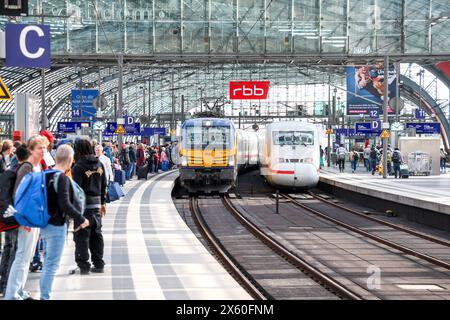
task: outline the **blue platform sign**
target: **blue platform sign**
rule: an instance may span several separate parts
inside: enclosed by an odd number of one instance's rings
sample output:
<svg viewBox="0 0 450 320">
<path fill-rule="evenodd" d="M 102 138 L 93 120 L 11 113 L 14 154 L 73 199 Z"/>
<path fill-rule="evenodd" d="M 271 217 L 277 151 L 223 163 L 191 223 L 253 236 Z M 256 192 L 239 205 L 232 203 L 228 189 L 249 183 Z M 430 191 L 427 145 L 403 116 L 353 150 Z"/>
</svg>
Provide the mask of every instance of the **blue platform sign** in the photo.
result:
<svg viewBox="0 0 450 320">
<path fill-rule="evenodd" d="M 6 55 L 6 59 L 5 63 L 7 67 L 45 68 L 47 69 L 51 68 L 51 60 L 50 41 L 51 37 L 50 32 L 50 26 L 44 25 L 10 24 L 6 24 L 5 33 Z"/>
<path fill-rule="evenodd" d="M 424 110 L 420 109 L 415 109 L 415 118 L 418 119 L 425 119 L 426 115 L 426 112 Z"/>
<path fill-rule="evenodd" d="M 71 96 L 72 98 L 72 118 L 87 118 L 91 117 L 96 118 L 96 109 L 93 105 L 93 101 L 99 95 L 99 91 L 95 89 L 82 89 L 82 107 L 81 104 L 81 95 L 80 90 L 74 89 Z"/>
<path fill-rule="evenodd" d="M 416 129 L 416 133 L 419 134 L 440 134 L 441 132 L 441 128 L 440 123 L 407 123 L 406 126 L 407 129 L 414 128 Z"/>
<path fill-rule="evenodd" d="M 371 134 L 372 132 L 372 124 L 368 122 L 363 122 L 365 123 L 355 123 L 355 131 L 358 135 L 358 133 L 365 134 Z"/>
<path fill-rule="evenodd" d="M 369 110 L 369 114 L 370 118 L 377 119 L 379 118 L 380 114 L 379 115 L 380 111 L 379 109 L 375 109 L 373 110 Z"/>
<path fill-rule="evenodd" d="M 126 132 L 125 136 L 126 135 L 141 135 L 141 132 L 140 123 L 135 123 L 131 125 L 125 125 L 123 126 Z M 117 129 L 118 126 L 116 122 L 108 122 L 105 130 L 104 132 L 104 136 L 113 135 Z"/>
<path fill-rule="evenodd" d="M 379 120 L 374 120 L 371 122 L 372 134 L 380 134 L 382 130 L 381 121 Z"/>
<path fill-rule="evenodd" d="M 89 122 L 58 122 L 57 127 L 58 134 L 59 133 L 75 133 L 77 129 L 80 129 L 85 126 L 88 127 L 90 126 Z"/>
<path fill-rule="evenodd" d="M 166 128 L 144 128 L 142 134 L 144 136 L 152 136 L 156 134 L 161 135 L 166 135 Z"/>
</svg>

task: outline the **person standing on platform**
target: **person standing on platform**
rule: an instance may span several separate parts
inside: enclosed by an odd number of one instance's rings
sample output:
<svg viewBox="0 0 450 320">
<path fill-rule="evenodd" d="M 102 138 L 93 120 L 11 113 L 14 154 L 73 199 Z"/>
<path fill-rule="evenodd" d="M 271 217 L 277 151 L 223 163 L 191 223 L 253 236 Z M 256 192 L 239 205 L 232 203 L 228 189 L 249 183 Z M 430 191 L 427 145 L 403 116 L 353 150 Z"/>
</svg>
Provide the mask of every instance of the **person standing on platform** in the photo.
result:
<svg viewBox="0 0 450 320">
<path fill-rule="evenodd" d="M 324 164 L 324 151 L 321 145 L 320 148 L 320 168 L 323 168 Z"/>
<path fill-rule="evenodd" d="M 171 160 L 175 168 L 178 167 L 179 163 L 179 150 L 178 141 L 174 141 L 172 146 L 171 153 Z"/>
<path fill-rule="evenodd" d="M 74 155 L 74 151 L 70 145 L 61 145 L 57 150 L 55 155 L 56 161 L 54 170 L 59 171 L 55 190 L 55 177 L 56 173 L 49 174 L 47 180 L 47 187 L 48 211 L 51 217 L 46 227 L 41 229 L 41 235 L 45 244 L 44 249 L 44 263 L 40 280 L 40 288 L 41 300 L 49 300 L 51 295 L 54 278 L 59 267 L 64 247 L 67 234 L 67 227 L 68 219 L 71 218 L 75 220 L 75 224 L 79 225 L 81 229 L 85 228 L 89 226 L 89 220 L 83 217 L 82 206 L 75 194 L 76 190 L 73 186 L 70 178 L 65 175 L 70 171 L 72 166 Z M 98 143 L 95 148 L 102 147 Z"/>
<path fill-rule="evenodd" d="M 11 159 L 13 157 L 14 151 L 14 146 L 12 141 L 10 140 L 5 140 L 2 144 L 0 156 L 0 174 L 8 169 L 10 165 Z"/>
<path fill-rule="evenodd" d="M 131 179 L 132 179 L 135 174 L 136 169 L 136 165 L 137 159 L 135 145 L 132 141 L 131 144 L 129 146 L 129 150 L 130 166 L 127 172 L 130 180 Z"/>
<path fill-rule="evenodd" d="M 151 173 L 155 172 L 154 167 L 154 158 L 155 152 L 153 147 L 149 147 L 148 156 L 146 160 L 149 168 L 149 172 Z"/>
<path fill-rule="evenodd" d="M 347 152 L 344 147 L 342 143 L 337 149 L 336 151 L 337 155 L 337 161 L 339 166 L 339 170 L 342 174 L 344 172 L 345 166 L 345 159 Z"/>
<path fill-rule="evenodd" d="M 107 179 L 107 183 L 111 182 L 109 181 L 114 181 L 114 176 L 112 166 L 112 164 L 109 158 L 104 154 L 104 150 L 102 146 L 98 143 L 95 148 L 95 156 L 99 159 L 103 166 L 105 170 L 105 174 Z"/>
<path fill-rule="evenodd" d="M 17 149 L 18 148 L 23 145 L 23 142 L 21 141 L 15 141 L 13 145 L 14 145 L 13 150 L 14 153 L 11 158 L 10 165 L 10 169 L 14 170 L 18 167 L 19 163 L 19 161 L 16 156 L 15 153 Z"/>
<path fill-rule="evenodd" d="M 137 168 L 143 167 L 145 164 L 145 153 L 144 148 L 142 143 L 140 143 L 137 148 L 136 151 L 136 162 Z"/>
<path fill-rule="evenodd" d="M 367 172 L 369 172 L 371 169 L 371 165 L 370 156 L 371 150 L 370 145 L 367 145 L 363 152 L 364 164 L 365 167 Z"/>
<path fill-rule="evenodd" d="M 359 160 L 359 156 L 357 151 L 356 150 L 352 150 L 349 154 L 349 158 L 351 162 L 351 165 L 352 173 L 355 173 L 356 169 L 357 161 Z"/>
<path fill-rule="evenodd" d="M 370 152 L 369 158 L 370 160 L 370 166 L 372 170 L 372 175 L 376 174 L 375 173 L 378 161 L 378 152 L 374 145 L 372 145 Z"/>
<path fill-rule="evenodd" d="M 73 180 L 84 190 L 86 197 L 86 204 L 83 216 L 89 220 L 89 227 L 80 230 L 78 222 L 74 224 L 74 231 L 75 251 L 75 260 L 80 270 L 80 274 L 85 275 L 91 272 L 99 273 L 103 273 L 105 263 L 103 259 L 104 248 L 104 244 L 102 232 L 102 219 L 106 213 L 106 198 L 107 178 L 102 163 L 93 154 L 91 143 L 85 139 L 80 139 L 75 144 L 75 165 L 72 170 Z M 91 268 L 89 251 L 94 268 Z"/>
<path fill-rule="evenodd" d="M 122 168 L 122 169 L 126 171 L 126 180 L 130 180 L 129 179 L 128 171 L 130 166 L 129 147 L 128 143 L 126 143 L 122 145 L 122 148 L 120 156 L 120 161 Z"/>
<path fill-rule="evenodd" d="M 16 229 L 5 232 L 5 241 L 2 252 L 0 266 L 0 294 L 4 294 L 6 290 L 7 282 L 11 267 L 15 257 L 17 246 L 18 229 Z M 18 162 L 17 166 L 10 168 L 10 170 L 18 171 L 23 165 L 28 166 L 28 171 L 32 171 L 33 167 L 31 163 L 27 162 L 29 157 L 30 157 L 30 153 L 25 143 L 17 147 L 15 156 Z"/>
<path fill-rule="evenodd" d="M 447 157 L 448 156 L 444 149 L 442 147 L 440 150 L 440 172 L 442 173 L 446 173 L 446 169 Z"/>
<path fill-rule="evenodd" d="M 104 152 L 105 156 L 109 158 L 111 163 L 114 163 L 113 147 L 111 142 L 108 142 L 104 144 Z"/>
<path fill-rule="evenodd" d="M 154 148 L 155 151 L 154 156 L 154 172 L 157 174 L 159 172 L 160 156 L 159 152 L 159 148 L 160 147 L 156 146 Z"/>
<path fill-rule="evenodd" d="M 399 148 L 395 148 L 395 149 L 392 154 L 392 161 L 393 165 L 394 173 L 395 178 L 401 178 L 400 173 L 400 166 L 402 163 L 402 156 L 400 151 Z"/>
<path fill-rule="evenodd" d="M 20 226 L 18 230 L 16 255 L 8 277 L 8 281 L 5 293 L 5 300 L 33 300 L 28 292 L 24 290 L 28 275 L 28 271 L 39 237 L 40 229 Z M 28 160 L 32 166 L 22 165 L 17 172 L 17 176 L 14 188 L 14 194 L 23 178 L 30 172 L 42 172 L 42 167 L 41 163 L 47 150 L 48 140 L 41 136 L 37 135 L 30 138 L 27 144 L 27 146 L 31 154 Z M 30 210 L 34 210 L 32 207 Z"/>
</svg>

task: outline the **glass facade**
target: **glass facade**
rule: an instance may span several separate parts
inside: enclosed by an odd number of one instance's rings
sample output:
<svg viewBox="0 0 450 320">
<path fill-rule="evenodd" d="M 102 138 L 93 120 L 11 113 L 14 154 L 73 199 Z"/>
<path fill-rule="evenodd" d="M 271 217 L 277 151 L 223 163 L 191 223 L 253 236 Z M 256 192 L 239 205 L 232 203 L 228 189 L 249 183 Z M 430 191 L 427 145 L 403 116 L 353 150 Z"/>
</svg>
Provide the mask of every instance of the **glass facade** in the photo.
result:
<svg viewBox="0 0 450 320">
<path fill-rule="evenodd" d="M 132 55 L 148 55 L 164 53 L 183 54 L 280 54 L 284 53 L 299 54 L 324 53 L 357 55 L 378 54 L 440 54 L 450 52 L 450 20 L 444 18 L 450 10 L 450 2 L 446 0 L 158 0 L 29 0 L 29 17 L 16 17 L 15 21 L 22 23 L 41 23 L 40 13 L 45 14 L 44 23 L 51 25 L 53 54 L 111 54 L 121 52 Z M 8 17 L 0 17 L 0 28 L 8 21 Z"/>
</svg>

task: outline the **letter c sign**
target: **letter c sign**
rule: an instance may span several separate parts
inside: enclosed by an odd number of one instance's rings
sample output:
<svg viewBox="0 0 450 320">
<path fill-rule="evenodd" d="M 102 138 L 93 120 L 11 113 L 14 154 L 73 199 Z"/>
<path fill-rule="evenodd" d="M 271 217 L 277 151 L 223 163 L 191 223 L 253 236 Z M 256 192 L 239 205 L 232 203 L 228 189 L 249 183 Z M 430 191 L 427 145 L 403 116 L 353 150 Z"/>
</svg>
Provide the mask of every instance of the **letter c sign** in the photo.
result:
<svg viewBox="0 0 450 320">
<path fill-rule="evenodd" d="M 6 34 L 6 67 L 48 68 L 51 67 L 50 36 L 50 27 L 45 25 L 7 24 L 5 32 Z"/>
</svg>

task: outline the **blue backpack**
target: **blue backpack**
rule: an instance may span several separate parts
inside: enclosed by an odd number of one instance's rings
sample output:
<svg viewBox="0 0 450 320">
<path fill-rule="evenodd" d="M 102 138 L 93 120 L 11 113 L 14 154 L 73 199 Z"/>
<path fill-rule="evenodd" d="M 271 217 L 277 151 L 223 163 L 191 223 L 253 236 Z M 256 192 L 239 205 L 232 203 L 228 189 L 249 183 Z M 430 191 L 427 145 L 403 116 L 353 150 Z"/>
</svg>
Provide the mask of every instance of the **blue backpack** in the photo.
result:
<svg viewBox="0 0 450 320">
<path fill-rule="evenodd" d="M 48 210 L 46 180 L 46 174 L 56 172 L 60 172 L 56 170 L 48 170 L 46 171 L 30 173 L 23 177 L 15 193 L 14 209 L 17 211 L 14 216 L 19 225 L 31 227 L 45 228 L 48 224 L 50 217 Z"/>
</svg>

